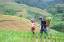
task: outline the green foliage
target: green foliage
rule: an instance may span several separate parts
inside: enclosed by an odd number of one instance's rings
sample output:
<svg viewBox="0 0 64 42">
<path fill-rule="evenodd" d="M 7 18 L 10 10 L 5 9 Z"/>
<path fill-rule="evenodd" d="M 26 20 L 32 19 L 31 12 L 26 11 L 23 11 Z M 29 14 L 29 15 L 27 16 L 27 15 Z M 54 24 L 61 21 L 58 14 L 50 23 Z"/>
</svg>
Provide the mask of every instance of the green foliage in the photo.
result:
<svg viewBox="0 0 64 42">
<path fill-rule="evenodd" d="M 64 13 L 64 7 L 57 6 L 59 7 L 51 7 L 46 10 L 48 12 L 52 14 L 53 15 L 55 15 L 59 13 Z"/>
<path fill-rule="evenodd" d="M 64 24 L 60 23 L 61 24 L 53 25 L 51 28 L 60 32 L 64 32 Z"/>
<path fill-rule="evenodd" d="M 64 9 L 64 7 L 62 7 L 58 6 L 57 9 L 57 13 L 63 13 Z"/>
<path fill-rule="evenodd" d="M 16 3 L 21 4 L 22 3 L 21 0 L 15 0 Z"/>
<path fill-rule="evenodd" d="M 22 15 L 18 16 L 21 17 L 22 17 Z"/>
<path fill-rule="evenodd" d="M 35 35 L 33 37 L 32 32 L 28 31 L 23 31 L 25 32 L 20 31 L 8 30 L 0 30 L 0 42 L 29 42 L 36 41 L 36 36 L 38 36 L 38 41 L 40 41 L 41 40 L 40 36 L 40 32 L 35 32 Z M 48 34 L 48 35 L 51 39 L 49 40 L 54 41 L 55 40 L 51 37 L 55 36 L 53 37 L 59 37 L 60 39 L 63 38 L 64 38 L 64 34 L 62 33 L 59 33 L 55 34 Z M 42 39 L 43 42 L 44 40 L 45 32 L 44 34 L 43 32 Z M 56 38 L 56 42 L 58 42 L 59 39 L 57 39 Z M 48 40 L 47 38 L 49 37 L 46 37 L 47 42 Z M 63 40 L 60 41 L 64 42 Z"/>
<path fill-rule="evenodd" d="M 46 11 L 52 14 L 53 15 L 55 15 L 57 12 L 57 8 L 53 7 L 51 7 L 46 10 Z"/>
<path fill-rule="evenodd" d="M 59 1 L 61 0 L 55 0 L 51 1 L 51 0 L 50 1 L 42 0 L 15 0 L 16 3 L 21 4 L 25 4 L 29 6 L 35 7 L 43 9 L 47 8 L 51 6 L 53 6 L 57 4 L 62 3 L 64 2 L 63 0 Z"/>
<path fill-rule="evenodd" d="M 53 18 L 54 17 L 49 16 L 44 19 L 51 21 Z"/>
<path fill-rule="evenodd" d="M 0 12 L 1 12 L 6 15 L 16 15 L 16 12 L 21 12 L 22 10 L 18 8 L 21 8 L 20 5 L 12 4 L 4 3 L 0 3 Z"/>
<path fill-rule="evenodd" d="M 8 4 L 8 3 L 2 3 L 2 4 L 0 4 L 0 5 L 5 5 L 2 8 L 0 8 L 0 13 L 2 11 L 3 14 L 14 15 L 17 13 L 18 14 L 18 12 L 22 12 L 26 10 L 32 11 L 33 16 L 35 14 L 42 14 L 47 16 L 47 15 L 50 15 L 47 13 L 46 14 L 43 14 L 43 12 L 46 12 L 38 8 L 35 8 L 35 7 L 30 7 L 24 4 L 21 4 L 19 5 L 19 4 L 12 3 L 12 4 L 10 3 Z M 30 14 L 32 14 L 29 12 Z M 27 11 L 26 14 L 27 14 Z M 34 14 L 33 14 L 34 11 Z M 24 9 L 26 9 L 24 10 Z M 38 10 L 36 11 L 36 10 Z M 35 10 L 34 10 L 35 9 Z M 46 14 L 47 14 L 47 15 Z"/>
<path fill-rule="evenodd" d="M 11 9 L 9 9 L 4 12 L 9 14 L 7 15 L 16 15 L 16 14 L 15 10 Z"/>
<path fill-rule="evenodd" d="M 57 7 L 51 7 L 46 10 L 48 12 L 51 14 L 52 14 L 53 18 L 53 21 L 64 21 L 64 7 L 59 6 Z"/>
<path fill-rule="evenodd" d="M 0 8 L 2 8 L 6 5 L 5 4 L 1 4 L 0 2 Z"/>
<path fill-rule="evenodd" d="M 39 21 L 39 16 L 41 16 L 46 17 L 41 14 L 30 11 L 27 10 L 27 13 L 28 17 L 26 18 L 31 19 L 32 19 L 32 18 L 36 20 L 36 22 L 38 22 L 39 24 L 40 19 Z"/>
</svg>

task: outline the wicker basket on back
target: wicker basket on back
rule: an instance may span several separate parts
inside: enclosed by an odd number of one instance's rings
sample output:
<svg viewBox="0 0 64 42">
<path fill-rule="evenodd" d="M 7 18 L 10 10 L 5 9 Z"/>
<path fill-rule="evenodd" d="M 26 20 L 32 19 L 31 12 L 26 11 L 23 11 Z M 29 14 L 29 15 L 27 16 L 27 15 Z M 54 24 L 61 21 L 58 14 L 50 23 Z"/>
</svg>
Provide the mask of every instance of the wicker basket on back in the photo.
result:
<svg viewBox="0 0 64 42">
<path fill-rule="evenodd" d="M 48 20 L 46 20 L 46 26 L 47 28 L 50 24 L 50 21 Z"/>
</svg>

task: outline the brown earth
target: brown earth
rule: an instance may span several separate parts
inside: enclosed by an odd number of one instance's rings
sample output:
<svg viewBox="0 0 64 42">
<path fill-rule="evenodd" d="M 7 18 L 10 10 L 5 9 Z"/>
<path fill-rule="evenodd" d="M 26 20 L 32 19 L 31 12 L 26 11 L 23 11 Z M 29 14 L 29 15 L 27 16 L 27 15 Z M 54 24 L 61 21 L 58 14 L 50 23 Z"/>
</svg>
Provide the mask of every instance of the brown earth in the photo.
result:
<svg viewBox="0 0 64 42">
<path fill-rule="evenodd" d="M 27 18 L 27 14 L 25 9 L 23 9 L 22 12 L 17 12 L 17 16 L 18 16 L 22 15 L 22 17 Z"/>
<path fill-rule="evenodd" d="M 6 16 L 3 17 L 0 17 L 0 29 L 9 30 L 14 30 L 27 31 L 31 31 L 31 22 L 27 20 L 27 22 L 25 18 L 25 20 L 21 18 L 20 19 L 16 17 Z M 36 28 L 35 31 L 39 31 L 39 28 Z"/>
</svg>

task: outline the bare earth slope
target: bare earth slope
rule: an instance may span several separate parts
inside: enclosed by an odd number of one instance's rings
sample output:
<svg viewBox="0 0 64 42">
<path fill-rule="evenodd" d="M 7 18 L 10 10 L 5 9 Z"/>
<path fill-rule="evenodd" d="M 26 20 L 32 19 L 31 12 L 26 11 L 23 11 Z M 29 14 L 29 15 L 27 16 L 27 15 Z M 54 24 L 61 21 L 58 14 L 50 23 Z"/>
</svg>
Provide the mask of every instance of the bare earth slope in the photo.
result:
<svg viewBox="0 0 64 42">
<path fill-rule="evenodd" d="M 26 31 L 30 31 L 31 29 L 31 25 L 30 21 L 23 18 L 18 17 L 14 16 L 7 16 L 4 15 L 0 16 L 0 29 L 11 30 L 15 30 Z M 39 31 L 39 29 L 34 30 L 37 31 Z"/>
</svg>

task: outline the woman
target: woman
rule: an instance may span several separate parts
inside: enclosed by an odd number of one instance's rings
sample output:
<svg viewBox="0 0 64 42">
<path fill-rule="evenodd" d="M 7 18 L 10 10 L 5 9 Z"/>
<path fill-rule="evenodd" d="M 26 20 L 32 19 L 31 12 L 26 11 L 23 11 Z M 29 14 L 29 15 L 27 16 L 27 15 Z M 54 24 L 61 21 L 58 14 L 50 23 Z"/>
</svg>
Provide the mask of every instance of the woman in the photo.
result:
<svg viewBox="0 0 64 42">
<path fill-rule="evenodd" d="M 39 18 L 41 21 L 41 27 L 40 32 L 42 35 L 43 31 L 46 32 L 47 31 L 46 28 L 46 23 L 45 19 L 41 16 Z"/>
</svg>

